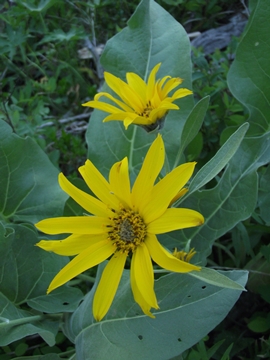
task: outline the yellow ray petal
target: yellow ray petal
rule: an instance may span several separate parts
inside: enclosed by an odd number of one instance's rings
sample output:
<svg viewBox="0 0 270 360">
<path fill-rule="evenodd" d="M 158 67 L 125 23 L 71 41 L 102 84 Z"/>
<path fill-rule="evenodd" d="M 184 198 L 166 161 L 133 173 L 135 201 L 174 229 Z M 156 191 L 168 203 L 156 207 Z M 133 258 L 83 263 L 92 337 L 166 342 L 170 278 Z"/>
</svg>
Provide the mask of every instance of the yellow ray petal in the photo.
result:
<svg viewBox="0 0 270 360">
<path fill-rule="evenodd" d="M 147 87 L 146 84 L 141 77 L 134 73 L 128 73 L 126 74 L 127 82 L 132 89 L 141 97 L 141 101 L 146 104 L 147 101 L 146 96 L 146 91 Z"/>
<path fill-rule="evenodd" d="M 114 106 L 110 104 L 104 102 L 98 101 L 93 100 L 86 103 L 82 104 L 82 106 L 92 107 L 93 108 L 98 109 L 105 112 L 112 113 L 112 114 L 122 112 L 122 110 L 117 107 Z"/>
<path fill-rule="evenodd" d="M 106 266 L 102 274 L 101 278 L 94 296 L 93 305 L 93 314 L 96 321 L 101 321 L 103 317 L 107 314 L 113 300 L 119 284 L 123 271 L 127 255 L 124 253 L 120 253 L 115 253 Z"/>
<path fill-rule="evenodd" d="M 172 199 L 169 204 L 169 207 L 173 205 L 174 203 L 188 192 L 188 188 L 184 188 L 180 190 Z"/>
<path fill-rule="evenodd" d="M 119 209 L 119 201 L 111 192 L 110 186 L 106 179 L 102 175 L 90 160 L 87 160 L 84 166 L 79 167 L 79 171 L 88 186 L 99 199 L 105 204 L 111 208 L 115 209 L 115 210 Z"/>
<path fill-rule="evenodd" d="M 109 178 L 110 185 L 112 193 L 114 193 L 122 204 L 122 205 L 126 205 L 131 208 L 132 206 L 131 202 L 130 187 L 130 182 L 128 168 L 128 159 L 124 158 L 122 161 L 115 163 L 112 167 L 110 171 Z"/>
<path fill-rule="evenodd" d="M 132 108 L 131 108 L 128 106 L 123 102 L 117 99 L 110 94 L 105 92 L 101 92 L 101 93 L 96 94 L 94 100 L 97 101 L 101 98 L 100 97 L 104 96 L 108 98 L 114 102 L 125 111 L 128 112 L 132 112 Z"/>
<path fill-rule="evenodd" d="M 140 98 L 132 88 L 127 84 L 120 79 L 113 75 L 109 73 L 106 72 L 104 73 L 105 79 L 108 85 L 126 104 L 132 108 L 137 112 L 141 112 L 143 108 L 143 104 Z"/>
<path fill-rule="evenodd" d="M 76 255 L 80 253 L 90 246 L 106 239 L 106 235 L 102 234 L 96 235 L 80 235 L 74 234 L 63 240 L 51 240 L 53 241 L 46 240 L 42 240 L 38 243 L 36 245 L 44 250 L 56 253 L 56 254 L 66 256 L 71 256 Z"/>
<path fill-rule="evenodd" d="M 135 210 L 138 211 L 144 204 L 148 200 L 149 194 L 152 188 L 157 177 L 161 170 L 164 163 L 165 153 L 164 148 L 164 144 L 161 136 L 159 134 L 150 147 L 143 162 L 142 167 L 135 181 L 132 191 L 132 202 L 135 206 Z"/>
<path fill-rule="evenodd" d="M 187 228 L 202 225 L 204 222 L 204 217 L 198 212 L 190 209 L 180 208 L 168 208 L 164 214 L 149 224 L 148 223 L 147 230 L 148 232 L 154 234 L 160 234 L 168 232 L 175 230 Z"/>
<path fill-rule="evenodd" d="M 134 278 L 134 273 L 132 270 L 130 273 L 130 281 L 134 299 L 141 308 L 145 315 L 146 315 L 152 318 L 155 318 L 155 316 L 150 312 L 151 308 L 151 306 L 147 303 L 145 299 L 140 292 L 137 286 L 136 282 Z"/>
<path fill-rule="evenodd" d="M 199 271 L 201 268 L 197 266 L 191 264 L 180 260 L 175 257 L 169 252 L 164 248 L 161 245 L 158 241 L 155 235 L 151 234 L 149 234 L 146 239 L 145 243 L 153 260 L 161 267 L 167 270 L 175 272 L 184 273 L 189 272 L 194 270 Z"/>
<path fill-rule="evenodd" d="M 164 77 L 163 78 L 158 80 L 157 83 L 158 90 L 161 92 L 161 90 L 165 82 L 169 79 L 171 79 L 171 76 L 168 76 L 168 75 Z"/>
<path fill-rule="evenodd" d="M 81 190 L 76 187 L 61 173 L 60 173 L 58 178 L 60 187 L 72 198 L 81 206 L 87 211 L 92 214 L 103 217 L 110 216 L 114 215 L 113 214 L 106 205 L 97 199 Z"/>
<path fill-rule="evenodd" d="M 144 299 L 144 301 L 150 306 L 158 310 L 158 306 L 154 290 L 154 282 L 153 269 L 150 255 L 147 247 L 143 244 L 142 246 L 138 246 L 133 253 L 131 264 L 132 280 L 136 283 L 136 287 L 133 287 L 134 298 L 138 300 L 140 297 L 137 292 L 139 292 Z M 139 303 L 140 307 L 142 305 Z"/>
<path fill-rule="evenodd" d="M 122 88 L 127 85 L 126 84 L 124 81 L 112 74 L 105 71 L 104 73 L 104 77 L 106 82 L 111 89 L 120 97 L 121 97 L 121 88 Z"/>
<path fill-rule="evenodd" d="M 115 246 L 109 240 L 105 240 L 94 244 L 90 246 L 78 255 L 71 261 L 55 276 L 50 285 L 46 293 L 48 293 L 62 285 L 86 270 L 100 263 L 108 258 L 115 250 Z"/>
<path fill-rule="evenodd" d="M 103 122 L 111 121 L 113 120 L 117 120 L 124 121 L 126 118 L 135 119 L 139 116 L 138 115 L 134 113 L 128 112 L 120 112 L 122 113 L 117 113 L 109 115 L 105 118 L 104 118 Z"/>
<path fill-rule="evenodd" d="M 170 98 L 167 98 L 161 102 L 159 106 L 159 108 L 170 110 L 177 110 L 179 109 L 179 105 L 178 107 L 176 104 L 174 104 L 168 100 Z"/>
<path fill-rule="evenodd" d="M 161 65 L 161 63 L 159 63 L 153 68 L 149 76 L 147 84 L 147 99 L 150 100 L 151 100 L 154 94 L 156 85 L 156 74 L 158 71 Z"/>
<path fill-rule="evenodd" d="M 41 231 L 48 234 L 72 233 L 79 234 L 104 234 L 108 232 L 107 225 L 111 225 L 109 218 L 92 216 L 79 216 L 75 217 L 62 217 L 45 219 L 34 225 Z"/>
<path fill-rule="evenodd" d="M 180 165 L 169 173 L 155 185 L 152 191 L 151 197 L 148 204 L 141 210 L 146 223 L 149 223 L 156 219 L 164 213 L 168 207 L 172 199 L 177 195 L 180 190 L 188 181 L 192 175 L 196 164 L 196 162 L 191 162 Z"/>
<path fill-rule="evenodd" d="M 168 80 L 164 86 L 163 85 L 162 92 L 163 98 L 167 97 L 167 96 L 172 90 L 183 82 L 183 80 L 179 78 L 172 78 Z"/>
<path fill-rule="evenodd" d="M 193 94 L 193 92 L 192 91 L 185 88 L 180 88 L 182 89 L 179 89 L 173 94 L 171 98 L 172 98 L 172 102 L 173 101 L 180 98 Z"/>
</svg>

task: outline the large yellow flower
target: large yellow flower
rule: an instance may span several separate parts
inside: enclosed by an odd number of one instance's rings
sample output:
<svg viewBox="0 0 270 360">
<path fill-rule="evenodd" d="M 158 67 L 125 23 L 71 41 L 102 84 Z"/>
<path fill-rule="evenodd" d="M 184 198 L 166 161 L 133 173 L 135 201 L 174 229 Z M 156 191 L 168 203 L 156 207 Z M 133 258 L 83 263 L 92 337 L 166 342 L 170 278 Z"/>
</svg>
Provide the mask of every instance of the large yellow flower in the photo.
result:
<svg viewBox="0 0 270 360">
<path fill-rule="evenodd" d="M 62 173 L 59 176 L 59 182 L 62 189 L 68 194 L 89 213 L 94 215 L 74 217 L 61 217 L 42 220 L 35 226 L 40 230 L 48 234 L 71 233 L 65 240 L 42 240 L 36 245 L 45 250 L 67 256 L 77 255 L 53 279 L 48 289 L 50 292 L 86 270 L 98 264 L 111 257 L 104 270 L 93 300 L 93 313 L 96 320 L 100 321 L 107 313 L 115 295 L 128 256 L 132 254 L 130 274 L 131 286 L 135 300 L 140 306 L 145 314 L 152 317 L 151 308 L 159 309 L 154 290 L 154 277 L 151 259 L 160 266 L 170 271 L 183 273 L 201 269 L 199 267 L 180 260 L 162 246 L 158 241 L 156 235 L 179 229 L 201 225 L 204 221 L 203 215 L 193 210 L 182 208 L 168 208 L 172 199 L 183 192 L 181 190 L 193 173 L 195 164 L 194 162 L 184 164 L 179 166 L 155 183 L 164 163 L 165 152 L 162 138 L 159 134 L 146 155 L 142 167 L 131 190 L 130 183 L 127 158 L 114 164 L 111 169 L 108 182 L 101 174 L 89 159 L 79 170 L 83 178 L 96 197 L 91 196 L 72 185 Z"/>
<path fill-rule="evenodd" d="M 126 74 L 127 83 L 123 81 L 119 78 L 107 72 L 104 73 L 106 82 L 111 89 L 120 97 L 116 98 L 110 94 L 105 92 L 98 93 L 93 100 L 83 104 L 83 106 L 87 106 L 101 110 L 110 113 L 103 121 L 105 122 L 113 120 L 123 121 L 126 130 L 131 123 L 143 126 L 148 132 L 162 127 L 165 116 L 169 110 L 176 109 L 180 109 L 177 105 L 173 103 L 175 100 L 186 96 L 192 94 L 190 90 L 183 88 L 177 90 L 169 96 L 169 93 L 184 81 L 179 78 L 173 78 L 166 76 L 156 81 L 156 74 L 160 67 L 161 63 L 158 63 L 152 70 L 148 79 L 147 83 L 140 77 L 136 74 L 131 72 Z M 106 97 L 116 104 L 118 107 L 112 105 L 108 103 L 99 101 L 100 97 Z"/>
</svg>

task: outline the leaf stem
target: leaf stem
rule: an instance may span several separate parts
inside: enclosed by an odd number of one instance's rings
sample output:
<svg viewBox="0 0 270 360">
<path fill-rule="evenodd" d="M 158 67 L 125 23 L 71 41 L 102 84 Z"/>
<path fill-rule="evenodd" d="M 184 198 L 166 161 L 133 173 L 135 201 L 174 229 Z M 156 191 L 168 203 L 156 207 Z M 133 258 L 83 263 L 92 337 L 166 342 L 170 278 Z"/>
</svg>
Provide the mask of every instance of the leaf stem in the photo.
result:
<svg viewBox="0 0 270 360">
<path fill-rule="evenodd" d="M 22 318 L 13 320 L 10 320 L 6 318 L 2 317 L 0 317 L 0 321 L 4 321 L 0 323 L 0 329 L 4 327 L 10 327 L 31 323 L 42 320 L 46 318 L 59 318 L 59 320 L 62 316 L 62 314 L 53 314 L 47 315 L 44 314 L 40 315 L 36 315 Z"/>
</svg>

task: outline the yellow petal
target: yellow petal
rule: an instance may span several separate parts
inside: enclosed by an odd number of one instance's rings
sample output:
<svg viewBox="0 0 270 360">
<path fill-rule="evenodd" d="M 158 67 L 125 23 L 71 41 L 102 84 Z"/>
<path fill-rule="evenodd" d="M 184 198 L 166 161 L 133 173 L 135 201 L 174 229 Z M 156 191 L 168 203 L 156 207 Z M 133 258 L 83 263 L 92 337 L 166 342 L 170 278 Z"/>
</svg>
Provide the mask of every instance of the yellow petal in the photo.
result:
<svg viewBox="0 0 270 360">
<path fill-rule="evenodd" d="M 164 78 L 158 80 L 157 82 L 157 86 L 159 90 L 159 92 L 162 88 L 165 82 L 169 79 L 171 79 L 171 76 L 167 76 L 163 77 Z"/>
<path fill-rule="evenodd" d="M 112 120 L 123 121 L 127 118 L 133 119 L 132 120 L 132 121 L 138 117 L 138 115 L 134 113 L 128 112 L 121 112 L 123 113 L 118 113 L 112 114 L 104 118 L 103 122 L 112 121 Z"/>
<path fill-rule="evenodd" d="M 148 223 L 147 230 L 148 232 L 154 234 L 160 234 L 169 232 L 175 230 L 187 228 L 201 225 L 204 223 L 204 219 L 202 215 L 198 212 L 190 209 L 180 208 L 168 208 L 164 214 L 149 224 Z"/>
<path fill-rule="evenodd" d="M 142 207 L 144 207 L 144 203 L 148 200 L 149 196 L 149 192 L 151 191 L 155 181 L 162 168 L 164 161 L 165 156 L 164 145 L 162 138 L 159 134 L 156 139 L 152 144 L 147 153 L 143 163 L 140 171 L 135 181 L 132 191 L 132 202 L 135 206 L 135 210 L 138 211 Z"/>
<path fill-rule="evenodd" d="M 132 89 L 141 97 L 142 102 L 146 104 L 147 101 L 146 96 L 146 91 L 147 87 L 146 84 L 141 77 L 134 73 L 128 73 L 126 74 L 127 82 Z"/>
<path fill-rule="evenodd" d="M 180 165 L 169 173 L 155 185 L 152 191 L 151 197 L 148 204 L 141 210 L 146 223 L 149 223 L 161 216 L 166 210 L 168 208 L 171 201 L 177 194 L 181 188 L 185 185 L 193 174 L 196 162 L 191 162 Z"/>
<path fill-rule="evenodd" d="M 79 234 L 104 234 L 108 232 L 107 225 L 111 225 L 109 218 L 92 216 L 79 216 L 75 217 L 62 217 L 45 219 L 34 225 L 41 231 L 48 234 L 72 233 Z"/>
<path fill-rule="evenodd" d="M 153 308 L 158 309 L 158 306 L 154 290 L 154 282 L 153 269 L 150 255 L 147 247 L 143 244 L 142 246 L 138 246 L 133 253 L 131 264 L 131 269 L 132 277 L 131 277 L 133 284 L 131 284 L 134 296 L 135 302 L 140 299 L 138 292 L 140 293 L 146 303 Z M 134 287 L 134 283 L 137 285 Z M 139 303 L 140 307 L 142 305 Z"/>
<path fill-rule="evenodd" d="M 122 205 L 126 205 L 131 208 L 130 182 L 128 168 L 128 159 L 124 158 L 122 161 L 115 163 L 112 167 L 110 171 L 109 179 L 111 190 L 111 191 L 119 200 L 122 204 Z"/>
<path fill-rule="evenodd" d="M 81 206 L 87 211 L 92 214 L 103 217 L 105 217 L 113 214 L 106 205 L 97 199 L 81 190 L 76 187 L 71 183 L 68 180 L 62 173 L 60 173 L 58 178 L 61 188 L 72 198 Z"/>
<path fill-rule="evenodd" d="M 88 186 L 99 199 L 105 204 L 111 208 L 115 209 L 115 210 L 119 209 L 119 201 L 111 192 L 110 186 L 106 179 L 102 175 L 90 160 L 87 160 L 84 166 L 79 167 L 79 171 Z"/>
<path fill-rule="evenodd" d="M 170 202 L 169 206 L 170 206 L 175 203 L 178 199 L 185 195 L 188 191 L 188 188 L 184 188 L 180 190 L 173 198 Z"/>
<path fill-rule="evenodd" d="M 134 273 L 132 270 L 130 273 L 130 278 L 131 286 L 134 298 L 134 299 L 141 308 L 145 315 L 146 315 L 152 318 L 155 318 L 155 316 L 150 312 L 151 308 L 151 306 L 147 303 L 145 299 L 140 292 L 137 286 L 136 282 L 134 278 Z"/>
<path fill-rule="evenodd" d="M 113 75 L 109 73 L 106 72 L 104 73 L 105 79 L 108 85 L 126 104 L 132 108 L 137 112 L 141 112 L 143 109 L 144 105 L 141 100 L 137 93 L 127 84 L 120 79 Z"/>
<path fill-rule="evenodd" d="M 93 108 L 98 109 L 102 111 L 114 114 L 115 113 L 122 112 L 122 110 L 110 104 L 103 102 L 93 100 L 95 101 L 90 101 L 86 103 L 82 104 L 82 106 L 92 107 Z"/>
<path fill-rule="evenodd" d="M 190 90 L 185 88 L 180 88 L 182 89 L 178 89 L 172 96 L 172 100 L 173 102 L 176 98 L 177 99 L 193 94 L 194 93 Z"/>
<path fill-rule="evenodd" d="M 147 84 L 147 99 L 150 100 L 151 100 L 154 94 L 156 85 L 156 74 L 158 71 L 161 65 L 161 63 L 159 63 L 153 68 L 149 76 Z"/>
<path fill-rule="evenodd" d="M 165 85 L 163 86 L 162 91 L 163 98 L 167 97 L 167 96 L 170 92 L 171 91 L 176 87 L 181 84 L 183 80 L 179 78 L 171 78 L 171 79 L 167 81 Z"/>
<path fill-rule="evenodd" d="M 149 233 L 145 242 L 146 245 L 153 260 L 161 267 L 167 270 L 175 272 L 184 273 L 189 272 L 195 270 L 200 272 L 201 268 L 197 266 L 191 264 L 180 260 L 175 257 L 169 252 L 164 248 L 161 245 L 158 241 L 155 235 Z"/>
<path fill-rule="evenodd" d="M 51 240 L 53 241 L 46 240 L 42 240 L 38 243 L 36 245 L 44 250 L 56 253 L 57 254 L 65 256 L 71 256 L 79 254 L 90 246 L 106 239 L 106 235 L 102 234 L 96 235 L 80 235 L 74 234 L 63 240 Z"/>
<path fill-rule="evenodd" d="M 132 110 L 132 108 L 131 108 L 121 101 L 117 99 L 110 94 L 105 92 L 102 92 L 95 95 L 95 101 L 97 101 L 101 98 L 100 97 L 104 96 L 108 98 L 114 102 L 125 111 L 127 112 L 131 112 Z"/>
<path fill-rule="evenodd" d="M 100 263 L 108 258 L 115 250 L 115 246 L 109 240 L 105 240 L 94 244 L 90 246 L 78 255 L 71 261 L 55 276 L 50 285 L 46 293 L 48 293 L 62 285 L 86 270 Z"/>
<path fill-rule="evenodd" d="M 121 253 L 117 252 L 114 255 L 106 266 L 102 274 L 101 278 L 94 296 L 93 305 L 93 314 L 96 321 L 101 321 L 103 317 L 107 314 L 113 300 L 119 284 L 123 271 L 127 255 L 125 253 Z"/>
</svg>

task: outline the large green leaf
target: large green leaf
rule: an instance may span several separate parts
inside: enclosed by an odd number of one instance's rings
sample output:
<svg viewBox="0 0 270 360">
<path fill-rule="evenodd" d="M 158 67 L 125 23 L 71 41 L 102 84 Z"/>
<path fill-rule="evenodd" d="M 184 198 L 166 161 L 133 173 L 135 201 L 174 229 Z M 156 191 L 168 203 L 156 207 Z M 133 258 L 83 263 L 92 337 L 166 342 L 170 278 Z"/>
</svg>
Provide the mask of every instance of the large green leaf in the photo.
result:
<svg viewBox="0 0 270 360">
<path fill-rule="evenodd" d="M 0 186 L 1 190 L 0 195 L 0 218 L 10 221 L 25 221 L 36 222 L 46 217 L 53 217 L 62 214 L 63 209 L 67 195 L 59 188 L 57 177 L 59 171 L 54 167 L 45 154 L 31 138 L 21 138 L 17 136 L 6 122 L 0 120 Z"/>
<path fill-rule="evenodd" d="M 155 2 L 150 0 L 143 0 L 138 7 L 128 23 L 128 27 L 124 29 L 107 43 L 101 60 L 105 70 L 110 72 L 124 80 L 126 72 L 135 72 L 145 79 L 151 70 L 157 63 L 162 62 L 161 68 L 158 73 L 158 77 L 169 76 L 184 78 L 183 87 L 191 89 L 191 74 L 190 45 L 189 40 L 183 27 Z M 126 131 L 121 122 L 101 123 L 107 114 L 96 109 L 91 117 L 86 136 L 88 147 L 88 156 L 100 170 L 106 176 L 113 163 L 128 155 L 131 171 L 136 173 L 140 165 L 148 147 L 156 137 L 156 133 L 147 133 L 141 128 L 133 125 Z M 179 148 L 181 133 L 185 121 L 193 106 L 192 95 L 177 101 L 181 109 L 176 111 L 170 111 L 166 119 L 164 127 L 161 132 L 166 143 L 167 155 L 172 166 Z M 110 91 L 104 86 L 103 91 Z M 166 23 L 166 31 L 163 30 Z"/>
<path fill-rule="evenodd" d="M 238 47 L 235 59 L 230 69 L 228 76 L 228 85 L 233 95 L 248 108 L 250 115 L 249 121 L 251 125 L 249 130 L 249 134 L 254 135 L 259 135 L 269 130 L 270 120 L 269 104 L 270 102 L 270 68 L 269 64 L 270 54 L 270 24 L 269 20 L 270 16 L 270 4 L 269 0 L 258 0 L 250 19 L 249 20 L 246 32 Z"/>
<path fill-rule="evenodd" d="M 31 228 L 21 225 L 11 225 L 7 228 L 0 224 L 0 291 L 13 303 L 18 305 L 27 302 L 29 306 L 41 311 L 54 313 L 64 311 L 73 311 L 77 306 L 82 297 L 82 293 L 77 289 L 63 287 L 47 297 L 46 291 L 52 279 L 68 262 L 68 258 L 44 251 L 34 245 L 38 242 L 37 232 Z"/>
<path fill-rule="evenodd" d="M 0 292 L 0 346 L 4 346 L 19 339 L 23 338 L 29 335 L 38 334 L 52 347 L 55 343 L 55 337 L 57 333 L 58 329 L 59 323 L 58 319 L 55 320 L 51 319 L 45 319 L 44 315 L 40 313 L 38 314 L 36 313 L 34 314 L 28 311 L 23 310 L 19 309 L 15 306 Z"/>
<path fill-rule="evenodd" d="M 152 319 L 144 315 L 132 297 L 129 281 L 129 271 L 125 271 L 114 301 L 105 319 L 98 323 L 92 320 L 92 298 L 94 290 L 86 296 L 84 301 L 70 319 L 69 325 L 65 332 L 69 335 L 76 345 L 77 357 L 82 360 L 87 360 L 92 357 L 102 360 L 108 359 L 108 353 L 111 360 L 126 359 L 146 359 L 168 359 L 181 353 L 205 336 L 225 317 L 240 295 L 241 291 L 226 289 L 206 284 L 198 279 L 182 274 L 169 274 L 158 279 L 155 284 L 155 288 L 160 310 L 155 312 L 156 319 Z M 247 280 L 247 272 L 241 271 L 223 272 L 229 278 L 244 286 Z M 102 270 L 103 266 L 99 267 L 98 278 Z"/>
</svg>

